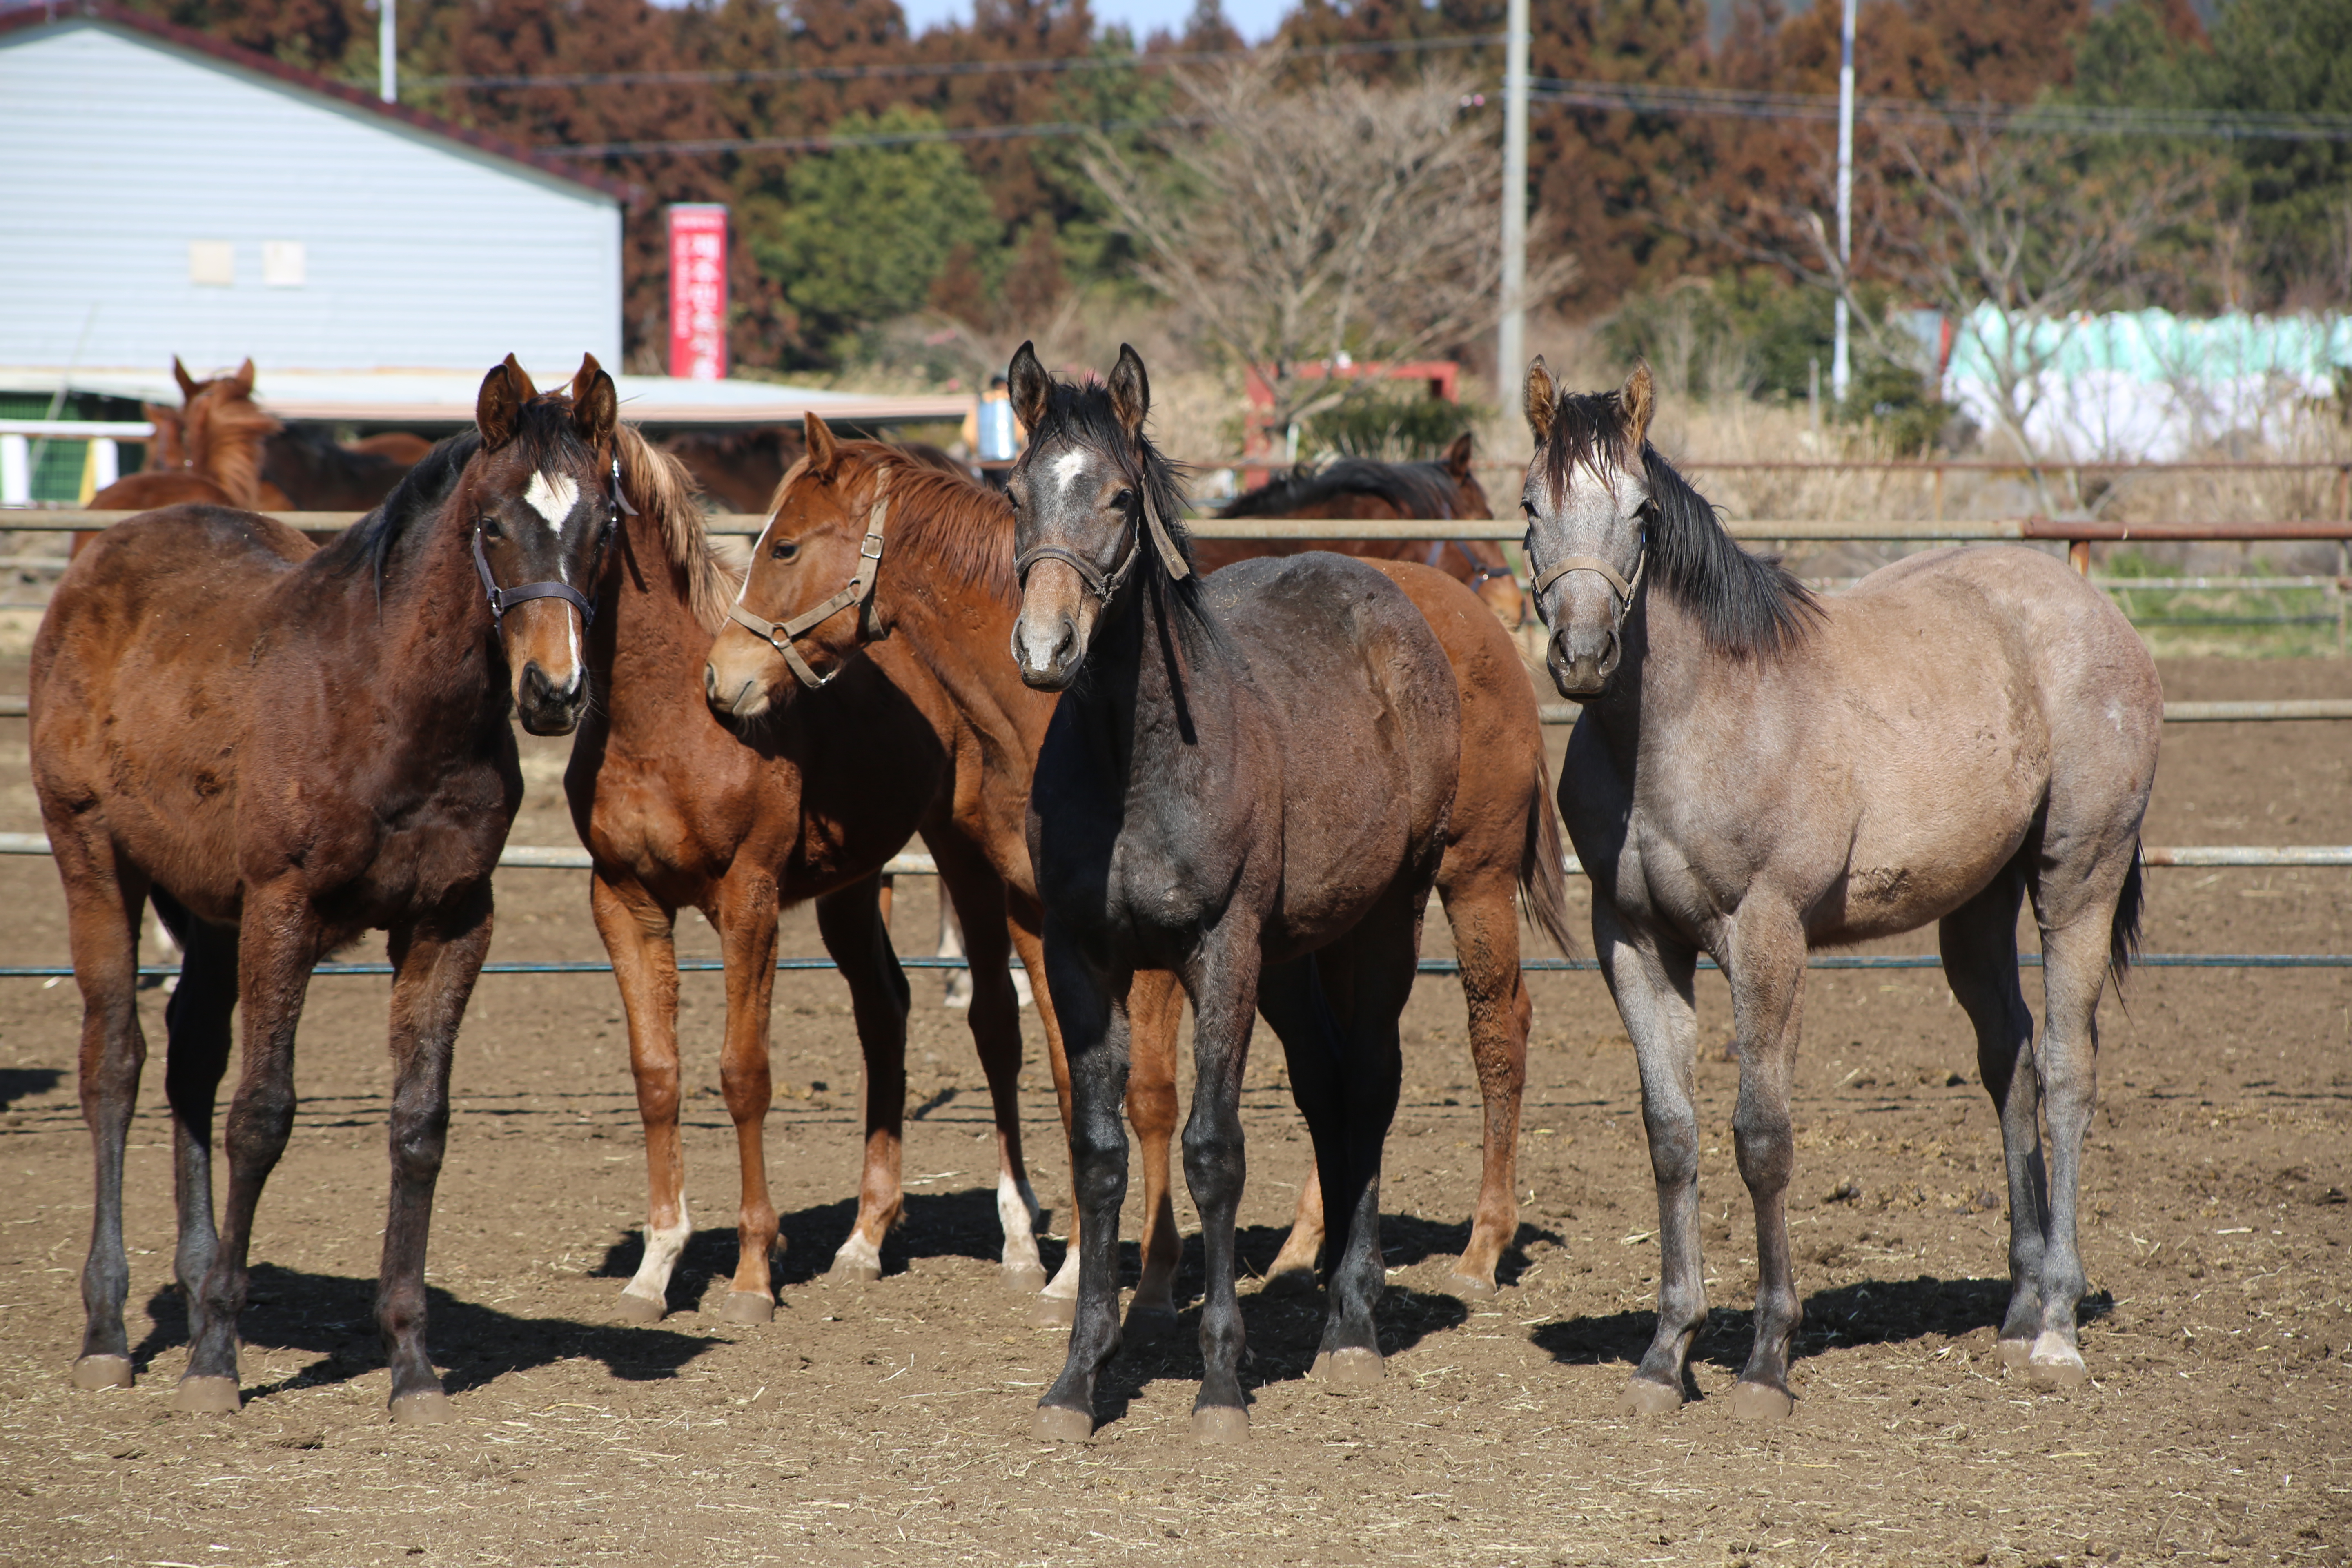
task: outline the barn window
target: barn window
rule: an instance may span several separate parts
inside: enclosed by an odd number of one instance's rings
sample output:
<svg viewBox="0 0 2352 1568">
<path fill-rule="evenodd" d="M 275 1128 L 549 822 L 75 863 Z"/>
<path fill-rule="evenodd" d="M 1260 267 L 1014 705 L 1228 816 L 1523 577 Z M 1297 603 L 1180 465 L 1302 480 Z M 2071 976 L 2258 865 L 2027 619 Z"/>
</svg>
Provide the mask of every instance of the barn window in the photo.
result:
<svg viewBox="0 0 2352 1568">
<path fill-rule="evenodd" d="M 306 283 L 306 252 L 303 241 L 274 240 L 262 242 L 263 281 L 266 286 L 276 288 L 300 288 Z"/>
<path fill-rule="evenodd" d="M 189 280 L 194 285 L 206 287 L 232 287 L 235 280 L 234 244 L 225 240 L 192 240 L 188 248 Z"/>
</svg>

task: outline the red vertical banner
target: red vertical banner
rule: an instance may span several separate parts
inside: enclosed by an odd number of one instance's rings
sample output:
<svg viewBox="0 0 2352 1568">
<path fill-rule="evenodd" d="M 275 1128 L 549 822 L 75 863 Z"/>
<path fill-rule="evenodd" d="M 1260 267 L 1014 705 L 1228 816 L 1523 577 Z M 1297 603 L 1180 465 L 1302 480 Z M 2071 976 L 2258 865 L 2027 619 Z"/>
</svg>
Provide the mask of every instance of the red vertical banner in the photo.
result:
<svg viewBox="0 0 2352 1568">
<path fill-rule="evenodd" d="M 676 379 L 722 380 L 727 374 L 726 323 L 727 305 L 727 206 L 709 204 L 678 204 L 668 206 L 670 273 L 670 339 L 667 373 Z"/>
</svg>

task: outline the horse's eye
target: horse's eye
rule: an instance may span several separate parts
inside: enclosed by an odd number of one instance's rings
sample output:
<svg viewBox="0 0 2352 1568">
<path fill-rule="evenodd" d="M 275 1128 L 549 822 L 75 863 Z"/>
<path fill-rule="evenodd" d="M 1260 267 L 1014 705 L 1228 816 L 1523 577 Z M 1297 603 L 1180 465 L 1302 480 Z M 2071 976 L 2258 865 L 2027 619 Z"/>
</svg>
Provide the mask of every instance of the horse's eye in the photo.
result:
<svg viewBox="0 0 2352 1568">
<path fill-rule="evenodd" d="M 1532 521 L 1538 517 L 1538 513 L 1535 503 L 1524 498 L 1520 503 L 1523 513 Z"/>
<path fill-rule="evenodd" d="M 1112 506 L 1116 509 L 1124 510 L 1130 505 L 1134 499 L 1133 492 L 1127 489 L 1121 489 L 1112 499 Z"/>
<path fill-rule="evenodd" d="M 502 538 L 502 531 L 496 517 L 487 515 L 480 519 L 478 526 L 486 536 L 492 539 Z"/>
<path fill-rule="evenodd" d="M 778 561 L 790 561 L 795 558 L 799 552 L 799 544 L 794 541 L 786 540 L 778 542 L 772 546 L 772 557 Z"/>
</svg>

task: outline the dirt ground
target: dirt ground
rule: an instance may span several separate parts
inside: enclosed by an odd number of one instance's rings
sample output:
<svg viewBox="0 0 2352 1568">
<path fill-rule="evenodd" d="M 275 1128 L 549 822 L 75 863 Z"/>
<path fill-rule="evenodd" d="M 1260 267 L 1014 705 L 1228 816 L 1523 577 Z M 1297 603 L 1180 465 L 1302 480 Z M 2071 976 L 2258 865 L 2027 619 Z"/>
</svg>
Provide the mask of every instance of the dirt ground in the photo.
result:
<svg viewBox="0 0 2352 1568">
<path fill-rule="evenodd" d="M 986 1099 L 960 1016 L 939 1006 L 940 976 L 916 975 L 908 1215 L 877 1285 L 831 1288 L 819 1278 L 851 1217 L 857 1077 L 845 990 L 830 973 L 780 978 L 771 1164 L 791 1247 L 774 1323 L 738 1328 L 712 1314 L 733 1258 L 731 1134 L 716 1090 L 717 976 L 688 978 L 690 1189 L 701 1226 L 658 1327 L 613 1327 L 605 1310 L 638 1257 L 644 1171 L 615 993 L 603 975 L 486 977 L 459 1045 L 454 1127 L 433 1236 L 431 1336 L 461 1420 L 442 1429 L 393 1428 L 370 1306 L 386 1179 L 383 980 L 320 979 L 302 1026 L 298 1130 L 259 1214 L 241 1415 L 195 1419 L 167 1407 L 186 1348 L 175 1294 L 161 1063 L 151 1066 L 129 1163 L 135 1390 L 73 1393 L 89 1176 L 72 1073 L 79 1005 L 73 984 L 0 979 L 0 1560 L 31 1563 L 1677 1563 L 2344 1562 L 2352 1544 L 2351 971 L 2147 970 L 2105 1010 L 2103 1094 L 2086 1170 L 2086 1388 L 2061 1396 L 2002 1373 L 1992 1349 L 2006 1274 L 1998 1140 L 1962 1018 L 1936 972 L 1815 972 L 1810 979 L 1793 1219 L 1805 1304 L 1795 1419 L 1771 1429 L 1737 1422 L 1724 1396 L 1747 1350 L 1753 1231 L 1728 1145 L 1736 1068 L 1710 1050 L 1700 1068 L 1713 1316 L 1695 1363 L 1702 1399 L 1670 1419 L 1621 1419 L 1613 1402 L 1653 1321 L 1656 1225 L 1631 1053 L 1596 976 L 1539 975 L 1522 1166 L 1523 1226 L 1497 1300 L 1458 1301 L 1439 1285 L 1474 1195 L 1476 1121 L 1458 988 L 1425 977 L 1408 1013 L 1406 1085 L 1382 1190 L 1391 1288 L 1381 1311 L 1390 1375 L 1375 1394 L 1339 1397 L 1307 1381 L 1317 1306 L 1244 1291 L 1255 1404 L 1250 1444 L 1203 1450 L 1188 1438 L 1197 1324 L 1121 1353 L 1096 1443 L 1055 1447 L 1028 1437 L 1029 1412 L 1065 1350 L 998 1282 Z M 2148 837 L 2157 843 L 2352 843 L 2352 742 L 2342 725 L 2170 726 Z M 2154 870 L 2149 951 L 2352 952 L 2352 872 Z M 1262 1269 L 1277 1247 L 1307 1154 L 1265 1037 L 1251 1071 L 1244 1259 Z M 580 872 L 505 874 L 494 959 L 597 956 Z M 19 963 L 63 961 L 61 900 L 46 859 L 0 860 L 0 949 Z M 2175 698 L 2352 695 L 2352 664 L 2168 664 Z M 1024 1112 L 1045 1196 L 1060 1210 L 1067 1174 L 1033 1014 Z M 520 843 L 571 842 L 558 798 L 561 746 L 535 745 Z M 0 829 L 36 829 L 21 720 L 0 721 Z M 900 947 L 926 949 L 933 900 L 902 883 Z M 1725 988 L 1701 977 L 1704 1037 L 1728 1034 Z M 786 917 L 784 952 L 820 951 L 806 910 Z M 149 1037 L 162 1042 L 162 991 L 146 993 Z M 715 951 L 692 916 L 682 947 Z"/>
</svg>

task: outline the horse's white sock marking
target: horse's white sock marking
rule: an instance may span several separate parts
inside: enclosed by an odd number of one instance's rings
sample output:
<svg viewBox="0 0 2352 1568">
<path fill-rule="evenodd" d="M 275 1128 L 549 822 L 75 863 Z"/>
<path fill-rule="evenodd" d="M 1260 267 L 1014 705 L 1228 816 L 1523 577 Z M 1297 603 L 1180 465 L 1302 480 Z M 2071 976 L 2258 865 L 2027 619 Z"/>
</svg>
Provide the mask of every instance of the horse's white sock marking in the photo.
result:
<svg viewBox="0 0 2352 1568">
<path fill-rule="evenodd" d="M 850 1265 L 879 1269 L 880 1260 L 877 1247 L 854 1230 L 850 1237 L 835 1253 L 835 1267 Z"/>
<path fill-rule="evenodd" d="M 579 495 L 577 483 L 569 476 L 552 476 L 541 470 L 535 473 L 522 498 L 545 521 L 551 531 L 559 531 L 577 503 Z"/>
<path fill-rule="evenodd" d="M 658 1302 L 665 1300 L 667 1288 L 677 1262 L 692 1236 L 693 1226 L 682 1186 L 678 1196 L 678 1217 L 673 1226 L 659 1227 L 649 1218 L 645 1227 L 645 1253 L 639 1268 L 625 1291 Z"/>
<path fill-rule="evenodd" d="M 997 1190 L 997 1206 L 1004 1237 L 1001 1262 L 1007 1269 L 1024 1265 L 1043 1267 L 1033 1231 L 1041 1209 L 1028 1181 L 1017 1181 L 1006 1173 L 1001 1172 Z"/>
<path fill-rule="evenodd" d="M 1066 1251 L 1065 1262 L 1041 1294 L 1045 1297 L 1059 1300 L 1075 1300 L 1078 1290 L 1079 1253 L 1074 1245 Z"/>
<path fill-rule="evenodd" d="M 1053 468 L 1058 489 L 1066 492 L 1072 487 L 1087 462 L 1086 453 L 1074 450 L 1056 459 Z"/>
</svg>

